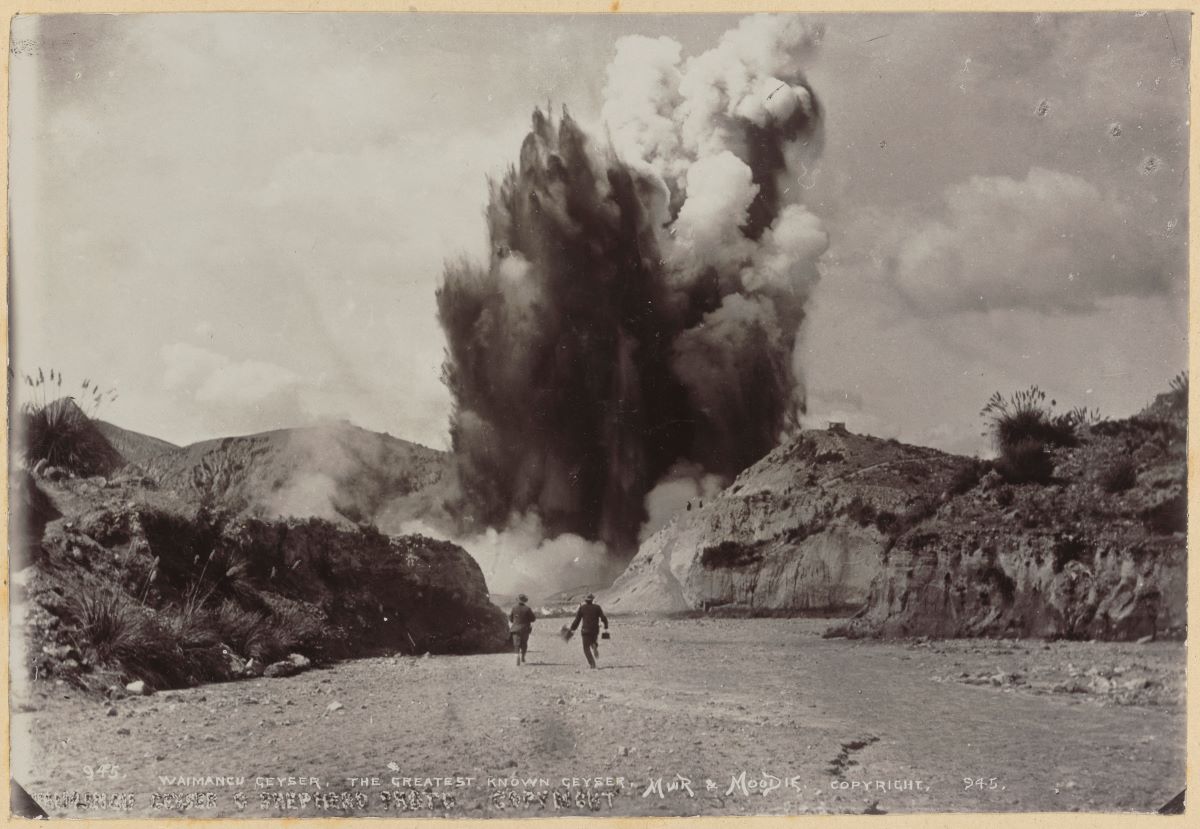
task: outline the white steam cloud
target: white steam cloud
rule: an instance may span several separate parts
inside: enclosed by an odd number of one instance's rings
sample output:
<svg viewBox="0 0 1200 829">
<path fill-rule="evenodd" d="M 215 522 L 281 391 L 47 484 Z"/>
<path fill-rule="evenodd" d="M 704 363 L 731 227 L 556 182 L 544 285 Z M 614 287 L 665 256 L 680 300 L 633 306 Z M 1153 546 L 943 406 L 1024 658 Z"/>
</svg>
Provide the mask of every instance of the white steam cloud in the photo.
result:
<svg viewBox="0 0 1200 829">
<path fill-rule="evenodd" d="M 535 515 L 514 518 L 509 526 L 501 530 L 490 528 L 481 533 L 465 536 L 455 536 L 419 520 L 410 521 L 401 528 L 403 533 L 418 534 L 451 541 L 463 547 L 480 566 L 490 592 L 505 594 L 527 593 L 535 602 L 564 590 L 577 587 L 591 587 L 610 583 L 618 573 L 603 543 L 588 541 L 575 534 L 563 533 L 547 539 L 545 529 Z"/>
</svg>

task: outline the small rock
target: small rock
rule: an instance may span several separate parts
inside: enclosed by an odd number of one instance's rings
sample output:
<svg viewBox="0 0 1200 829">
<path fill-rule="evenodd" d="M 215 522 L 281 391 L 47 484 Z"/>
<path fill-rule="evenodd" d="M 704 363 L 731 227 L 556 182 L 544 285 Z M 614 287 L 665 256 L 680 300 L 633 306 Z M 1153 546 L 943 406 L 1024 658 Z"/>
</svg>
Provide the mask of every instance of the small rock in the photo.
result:
<svg viewBox="0 0 1200 829">
<path fill-rule="evenodd" d="M 134 695 L 148 696 L 152 693 L 152 689 L 142 680 L 137 680 L 127 684 L 125 687 L 126 691 Z"/>
<path fill-rule="evenodd" d="M 618 751 L 619 756 L 629 756 L 629 747 L 625 746 L 619 746 Z"/>
<path fill-rule="evenodd" d="M 122 728 L 117 729 L 116 734 L 122 736 L 127 736 L 131 734 L 130 729 L 122 727 Z"/>
<path fill-rule="evenodd" d="M 302 670 L 308 669 L 311 665 L 311 661 L 306 657 L 297 653 L 292 653 L 287 656 L 287 660 L 293 664 L 297 669 Z"/>
<path fill-rule="evenodd" d="M 117 716 L 118 712 L 117 708 L 113 706 L 106 707 L 106 716 Z"/>
<path fill-rule="evenodd" d="M 344 706 L 339 702 L 335 700 L 329 704 L 326 708 L 326 712 L 332 712 L 344 710 Z"/>
<path fill-rule="evenodd" d="M 1135 642 L 1138 644 L 1145 644 L 1151 642 L 1155 640 L 1155 634 L 1150 634 L 1140 638 Z"/>
<path fill-rule="evenodd" d="M 427 659 L 431 658 L 432 654 L 428 651 L 423 654 L 421 658 L 423 659 Z"/>
</svg>

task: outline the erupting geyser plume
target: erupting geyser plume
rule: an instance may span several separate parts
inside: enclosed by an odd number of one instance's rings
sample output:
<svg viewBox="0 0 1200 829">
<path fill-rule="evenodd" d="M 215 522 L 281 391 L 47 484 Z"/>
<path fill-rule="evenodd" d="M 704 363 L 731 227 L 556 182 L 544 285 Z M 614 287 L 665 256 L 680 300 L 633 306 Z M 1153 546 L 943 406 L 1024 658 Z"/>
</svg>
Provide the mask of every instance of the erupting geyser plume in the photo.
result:
<svg viewBox="0 0 1200 829">
<path fill-rule="evenodd" d="M 609 140 L 598 146 L 565 111 L 559 120 L 536 110 L 516 166 L 491 186 L 487 217 L 492 252 L 486 267 L 463 262 L 448 265 L 436 299 L 448 346 L 443 376 L 456 402 L 450 429 L 463 491 L 462 517 L 476 526 L 504 527 L 517 516 L 536 515 L 548 534 L 570 533 L 602 542 L 620 559 L 634 552 L 651 490 L 682 475 L 727 479 L 768 452 L 804 405 L 804 389 L 793 360 L 794 345 L 827 238 L 817 218 L 798 203 L 800 164 L 820 147 L 820 110 L 801 70 L 813 50 L 816 33 L 794 17 L 749 17 L 705 54 L 681 62 L 680 45 L 667 38 L 623 37 L 609 68 L 603 113 Z"/>
</svg>

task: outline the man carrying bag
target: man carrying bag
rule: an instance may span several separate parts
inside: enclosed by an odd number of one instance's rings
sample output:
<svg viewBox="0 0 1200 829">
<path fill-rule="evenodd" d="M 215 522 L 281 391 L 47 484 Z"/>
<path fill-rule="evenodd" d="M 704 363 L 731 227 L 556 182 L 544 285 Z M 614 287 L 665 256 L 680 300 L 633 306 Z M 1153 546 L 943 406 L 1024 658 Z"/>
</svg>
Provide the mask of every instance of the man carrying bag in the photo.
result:
<svg viewBox="0 0 1200 829">
<path fill-rule="evenodd" d="M 609 622 L 601 607 L 594 603 L 595 595 L 590 593 L 586 597 L 584 603 L 580 606 L 570 627 L 572 632 L 582 625 L 581 638 L 584 653 L 590 668 L 595 669 L 598 652 L 598 639 L 600 632 L 600 624 L 603 623 L 605 632 L 604 636 L 608 639 L 608 632 Z"/>
</svg>

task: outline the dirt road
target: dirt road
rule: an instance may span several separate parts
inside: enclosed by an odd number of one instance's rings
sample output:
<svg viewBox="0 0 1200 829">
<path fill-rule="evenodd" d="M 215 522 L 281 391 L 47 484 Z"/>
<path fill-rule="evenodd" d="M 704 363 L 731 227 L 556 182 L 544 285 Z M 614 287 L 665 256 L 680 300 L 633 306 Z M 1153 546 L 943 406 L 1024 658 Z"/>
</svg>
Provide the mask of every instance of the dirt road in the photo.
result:
<svg viewBox="0 0 1200 829">
<path fill-rule="evenodd" d="M 1179 643 L 1119 644 L 978 641 L 876 643 L 821 639 L 825 620 L 613 620 L 613 641 L 604 644 L 599 671 L 586 669 L 578 640 L 562 643 L 554 619 L 536 624 L 528 664 L 518 669 L 509 655 L 358 660 L 281 679 L 260 679 L 104 702 L 53 685 L 14 707 L 13 735 L 33 748 L 15 753 L 14 774 L 52 815 L 137 816 L 182 812 L 190 816 L 319 816 L 408 813 L 514 817 L 589 813 L 665 815 L 884 811 L 1154 810 L 1184 787 L 1183 645 Z"/>
</svg>

